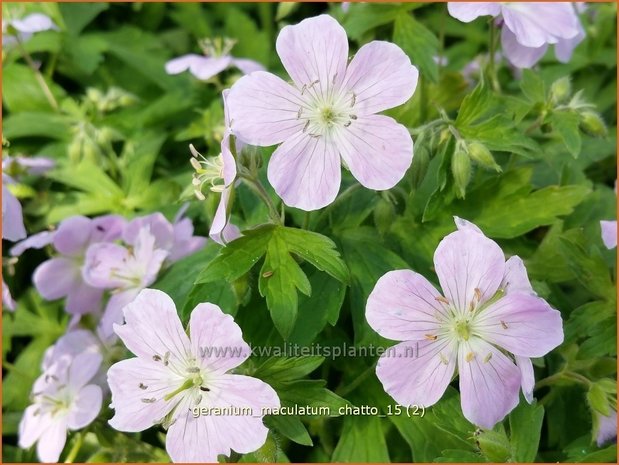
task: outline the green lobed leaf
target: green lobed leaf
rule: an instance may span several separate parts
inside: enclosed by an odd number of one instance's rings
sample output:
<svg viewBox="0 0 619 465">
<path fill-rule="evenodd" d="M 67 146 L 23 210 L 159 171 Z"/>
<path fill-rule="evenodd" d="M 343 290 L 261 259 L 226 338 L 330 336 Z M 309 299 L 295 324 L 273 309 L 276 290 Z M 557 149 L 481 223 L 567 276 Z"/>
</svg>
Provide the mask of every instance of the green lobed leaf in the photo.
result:
<svg viewBox="0 0 619 465">
<path fill-rule="evenodd" d="M 510 434 L 511 456 L 512 461 L 524 463 L 535 461 L 540 441 L 542 427 L 544 416 L 544 408 L 536 403 L 530 404 L 521 400 L 520 404 L 509 415 Z"/>
</svg>

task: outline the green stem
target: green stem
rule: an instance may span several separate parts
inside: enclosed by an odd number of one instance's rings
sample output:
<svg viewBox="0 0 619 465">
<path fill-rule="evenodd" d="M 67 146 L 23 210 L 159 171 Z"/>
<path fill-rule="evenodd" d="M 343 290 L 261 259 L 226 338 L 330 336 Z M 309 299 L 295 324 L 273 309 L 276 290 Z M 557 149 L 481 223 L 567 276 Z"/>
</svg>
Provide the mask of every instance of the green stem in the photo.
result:
<svg viewBox="0 0 619 465">
<path fill-rule="evenodd" d="M 255 178 L 246 174 L 240 174 L 239 176 L 246 184 L 265 204 L 269 210 L 269 214 L 271 218 L 276 224 L 280 225 L 284 224 L 282 218 L 278 212 L 270 197 L 268 193 L 260 182 Z"/>
<path fill-rule="evenodd" d="M 498 81 L 496 65 L 495 60 L 497 41 L 497 28 L 494 23 L 494 18 L 489 19 L 489 52 L 488 73 L 492 86 L 495 91 L 500 92 L 500 86 Z"/>
<path fill-rule="evenodd" d="M 65 463 L 73 463 L 75 460 L 83 444 L 84 440 L 84 433 L 79 431 L 76 435 L 76 441 L 65 459 Z"/>
<path fill-rule="evenodd" d="M 564 370 L 541 380 L 536 383 L 534 389 L 536 390 L 545 387 L 550 386 L 560 381 L 565 380 L 571 380 L 588 387 L 591 385 L 591 381 L 584 376 L 574 372 L 570 371 Z"/>
<path fill-rule="evenodd" d="M 309 229 L 311 212 L 307 211 L 306 210 L 304 217 L 303 226 L 302 224 L 302 229 L 307 230 Z"/>
<path fill-rule="evenodd" d="M 33 72 L 38 83 L 52 108 L 56 111 L 59 111 L 59 106 L 54 96 L 40 71 L 34 62 L 28 51 L 27 51 L 17 33 L 15 36 L 18 47 L 23 57 Z"/>
<path fill-rule="evenodd" d="M 376 362 L 369 367 L 365 370 L 350 383 L 340 389 L 337 389 L 336 392 L 340 397 L 344 397 L 355 390 L 358 387 L 373 373 L 375 372 L 376 366 Z"/>
</svg>

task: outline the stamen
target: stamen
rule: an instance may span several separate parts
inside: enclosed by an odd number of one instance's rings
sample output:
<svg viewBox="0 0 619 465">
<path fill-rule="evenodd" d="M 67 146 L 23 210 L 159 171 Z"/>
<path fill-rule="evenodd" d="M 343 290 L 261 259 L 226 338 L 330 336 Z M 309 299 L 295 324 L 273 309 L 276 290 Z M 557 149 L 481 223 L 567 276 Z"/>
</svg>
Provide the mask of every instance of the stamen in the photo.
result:
<svg viewBox="0 0 619 465">
<path fill-rule="evenodd" d="M 156 398 L 143 398 L 140 400 L 144 403 L 148 404 L 156 402 Z"/>
<path fill-rule="evenodd" d="M 438 296 L 440 297 L 435 297 L 435 300 L 439 302 L 443 303 L 447 305 L 449 305 L 449 301 L 444 297 L 442 296 Z"/>
<path fill-rule="evenodd" d="M 156 362 L 163 360 L 162 359 L 159 355 L 155 355 L 152 357 L 153 361 L 157 361 Z"/>
<path fill-rule="evenodd" d="M 336 72 L 333 77 L 332 80 L 332 85 L 335 85 L 336 79 L 338 73 Z"/>
<path fill-rule="evenodd" d="M 353 107 L 354 107 L 354 106 L 356 102 L 356 95 L 353 91 L 352 93 L 352 97 L 350 106 Z"/>
<path fill-rule="evenodd" d="M 483 359 L 484 363 L 488 363 L 491 359 L 493 355 L 494 354 L 490 353 Z"/>
<path fill-rule="evenodd" d="M 191 159 L 190 157 L 190 162 L 192 166 L 195 170 L 201 170 L 201 165 L 197 159 L 192 157 Z"/>
<path fill-rule="evenodd" d="M 200 404 L 202 400 L 202 395 L 198 395 L 197 399 L 196 400 L 196 405 L 200 405 Z"/>
<path fill-rule="evenodd" d="M 450 364 L 449 363 L 448 359 L 446 358 L 442 352 L 440 352 L 439 355 L 439 357 L 442 363 L 446 365 Z"/>
<path fill-rule="evenodd" d="M 357 120 L 357 116 L 353 114 L 350 114 L 349 117 L 353 120 Z"/>
<path fill-rule="evenodd" d="M 306 132 L 307 128 L 308 129 L 310 122 L 310 120 L 308 119 L 305 124 L 303 129 L 302 132 Z"/>
<path fill-rule="evenodd" d="M 145 390 L 149 387 L 148 386 L 140 382 L 139 384 L 139 388 L 143 390 Z"/>
<path fill-rule="evenodd" d="M 321 136 L 321 134 L 309 134 L 310 137 L 315 138 L 320 138 Z"/>
<path fill-rule="evenodd" d="M 503 329 L 506 329 L 504 330 L 508 329 L 508 325 L 502 320 L 500 322 Z"/>
<path fill-rule="evenodd" d="M 481 302 L 482 297 L 482 293 L 480 289 L 478 288 L 476 288 L 474 289 L 475 297 L 479 303 L 480 300 Z"/>
<path fill-rule="evenodd" d="M 352 121 L 349 121 L 342 126 L 346 127 L 349 127 L 351 125 Z"/>
<path fill-rule="evenodd" d="M 434 341 L 438 339 L 438 336 L 429 334 L 425 334 L 424 337 L 428 340 Z"/>
<path fill-rule="evenodd" d="M 297 119 L 300 119 L 303 111 L 303 107 L 300 107 L 297 114 Z"/>
<path fill-rule="evenodd" d="M 466 355 L 465 360 L 465 361 L 470 363 L 475 357 L 475 353 L 474 352 L 470 352 Z"/>
<path fill-rule="evenodd" d="M 202 386 L 200 386 L 200 390 L 204 392 L 210 392 L 210 388 Z"/>
<path fill-rule="evenodd" d="M 301 92 L 301 94 L 302 96 L 307 88 L 307 86 L 305 83 L 302 87 Z"/>
<path fill-rule="evenodd" d="M 188 367 L 187 370 L 187 372 L 192 373 L 199 373 L 200 371 L 201 370 L 197 367 Z"/>
<path fill-rule="evenodd" d="M 164 366 L 168 366 L 169 363 L 170 353 L 171 352 L 167 351 L 164 356 L 163 362 L 164 364 Z"/>
</svg>

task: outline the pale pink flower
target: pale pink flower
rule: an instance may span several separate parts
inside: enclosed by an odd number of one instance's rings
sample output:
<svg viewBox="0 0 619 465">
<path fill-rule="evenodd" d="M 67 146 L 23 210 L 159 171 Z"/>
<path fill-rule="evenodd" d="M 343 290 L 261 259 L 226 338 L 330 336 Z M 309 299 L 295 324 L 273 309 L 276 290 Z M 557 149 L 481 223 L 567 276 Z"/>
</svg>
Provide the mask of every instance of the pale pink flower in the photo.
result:
<svg viewBox="0 0 619 465">
<path fill-rule="evenodd" d="M 617 412 L 611 408 L 610 414 L 606 416 L 601 415 L 597 414 L 597 433 L 596 442 L 598 447 L 602 447 L 603 445 L 612 441 L 616 442 L 617 432 Z"/>
<path fill-rule="evenodd" d="M 503 53 L 511 64 L 519 68 L 530 68 L 543 57 L 549 45 L 554 44 L 556 58 L 562 62 L 568 62 L 574 49 L 586 36 L 573 5 L 569 2 L 449 2 L 448 9 L 451 16 L 463 22 L 469 22 L 481 16 L 488 15 L 501 18 L 503 23 L 501 38 Z"/>
<path fill-rule="evenodd" d="M 33 402 L 25 411 L 19 426 L 19 447 L 28 448 L 37 443 L 37 455 L 42 462 L 57 462 L 65 445 L 67 430 L 79 430 L 91 423 L 98 415 L 102 402 L 102 391 L 100 387 L 90 383 L 101 365 L 101 355 L 91 352 L 84 352 L 73 357 L 65 354 L 50 362 L 44 373 L 35 381 L 32 394 Z"/>
<path fill-rule="evenodd" d="M 53 168 L 55 165 L 55 161 L 49 158 L 41 156 L 30 157 L 20 156 L 5 156 L 2 161 L 2 171 L 17 178 L 22 175 L 42 175 Z"/>
<path fill-rule="evenodd" d="M 25 41 L 30 39 L 34 33 L 50 30 L 58 30 L 58 28 L 49 16 L 40 13 L 33 13 L 23 18 L 6 21 L 2 20 L 2 28 L 3 36 L 2 40 L 3 46 L 12 45 L 16 43 L 16 39 L 12 32 L 16 33 L 20 41 Z M 8 31 L 10 27 L 15 31 Z"/>
<path fill-rule="evenodd" d="M 543 356 L 563 342 L 562 316 L 543 300 L 533 294 L 521 261 L 513 257 L 506 262 L 503 252 L 497 244 L 482 234 L 478 227 L 456 218 L 459 230 L 446 236 L 438 246 L 434 256 L 434 266 L 443 291 L 443 296 L 423 275 L 407 270 L 391 271 L 381 278 L 368 299 L 366 317 L 371 327 L 384 337 L 402 342 L 394 347 L 394 353 L 388 353 L 379 360 L 376 373 L 388 394 L 401 404 L 431 406 L 441 398 L 458 367 L 462 410 L 467 420 L 484 428 L 491 428 L 500 421 L 518 404 L 521 386 L 530 401 L 532 373 L 529 358 Z"/>
<path fill-rule="evenodd" d="M 4 310 L 13 311 L 15 310 L 16 306 L 14 299 L 13 299 L 9 288 L 3 278 L 2 280 L 2 307 Z"/>
<path fill-rule="evenodd" d="M 189 70 L 192 75 L 201 80 L 207 80 L 215 76 L 230 67 L 237 67 L 243 74 L 248 74 L 252 72 L 264 70 L 264 67 L 259 63 L 253 60 L 233 57 L 230 52 L 234 45 L 235 41 L 227 39 L 217 39 L 213 40 L 203 40 L 199 43 L 205 55 L 189 54 L 168 61 L 165 65 L 165 69 L 168 74 L 178 74 L 183 72 Z"/>
<path fill-rule="evenodd" d="M 11 241 L 17 241 L 26 237 L 26 232 L 23 220 L 22 206 L 17 199 L 12 193 L 7 186 L 9 184 L 13 184 L 14 180 L 3 173 L 2 176 L 2 238 Z"/>
<path fill-rule="evenodd" d="M 413 155 L 413 142 L 407 129 L 391 118 L 377 113 L 404 103 L 413 95 L 419 74 L 404 52 L 394 44 L 375 40 L 363 46 L 348 65 L 348 43 L 346 33 L 336 20 L 327 15 L 321 15 L 282 29 L 277 39 L 276 49 L 293 83 L 289 84 L 275 75 L 265 72 L 256 72 L 241 78 L 231 89 L 228 102 L 234 134 L 250 145 L 267 146 L 280 144 L 271 157 L 268 167 L 268 180 L 287 205 L 305 210 L 316 210 L 329 204 L 336 198 L 341 182 L 340 164 L 344 164 L 362 185 L 373 190 L 388 190 L 400 181 L 411 164 Z"/>
<path fill-rule="evenodd" d="M 608 221 L 602 220 L 600 223 L 602 234 L 602 239 L 605 245 L 608 249 L 612 249 L 617 247 L 617 221 Z"/>
<path fill-rule="evenodd" d="M 116 363 L 108 371 L 108 380 L 112 395 L 112 405 L 116 415 L 109 422 L 117 430 L 128 432 L 142 431 L 160 423 L 167 429 L 166 448 L 173 462 L 203 462 L 216 463 L 219 455 L 229 456 L 232 450 L 241 453 L 253 452 L 264 444 L 268 431 L 262 422 L 263 409 L 274 409 L 280 405 L 277 395 L 270 386 L 256 378 L 228 373 L 248 358 L 251 348 L 243 341 L 241 331 L 231 316 L 224 314 L 218 306 L 208 303 L 199 304 L 191 314 L 188 337 L 182 326 L 173 301 L 162 291 L 145 289 L 124 309 L 125 325 L 115 325 L 115 331 L 127 347 L 136 357 Z M 209 415 L 193 415 L 194 409 L 231 408 L 245 409 L 245 414 L 235 415 L 229 410 Z M 209 355 L 205 348 L 235 348 L 226 354 Z"/>
</svg>

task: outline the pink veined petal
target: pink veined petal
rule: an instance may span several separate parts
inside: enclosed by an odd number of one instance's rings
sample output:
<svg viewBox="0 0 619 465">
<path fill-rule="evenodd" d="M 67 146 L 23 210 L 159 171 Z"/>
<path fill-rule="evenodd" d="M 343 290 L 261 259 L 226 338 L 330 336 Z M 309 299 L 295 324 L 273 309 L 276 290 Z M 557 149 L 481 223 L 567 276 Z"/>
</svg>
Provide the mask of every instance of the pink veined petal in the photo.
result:
<svg viewBox="0 0 619 465">
<path fill-rule="evenodd" d="M 61 453 L 64 448 L 66 442 L 67 428 L 67 419 L 66 415 L 61 417 L 56 417 L 42 433 L 37 444 L 37 455 L 41 462 L 52 463 L 58 462 Z"/>
<path fill-rule="evenodd" d="M 505 262 L 505 273 L 500 286 L 507 293 L 522 293 L 532 295 L 536 295 L 530 283 L 526 269 L 521 258 L 517 256 L 512 256 Z"/>
<path fill-rule="evenodd" d="M 237 173 L 237 169 L 236 162 L 230 148 L 230 138 L 232 135 L 227 129 L 221 142 L 221 152 L 223 163 L 223 173 L 224 183 L 226 187 L 228 187 L 233 184 L 236 179 Z M 236 146 L 237 153 L 240 153 L 240 148 Z"/>
<path fill-rule="evenodd" d="M 33 282 L 37 290 L 45 300 L 56 300 L 69 294 L 76 284 L 81 283 L 81 278 L 79 264 L 72 259 L 61 257 L 56 257 L 44 262 L 36 268 L 33 274 Z"/>
<path fill-rule="evenodd" d="M 197 78 L 205 81 L 210 79 L 223 71 L 231 65 L 232 60 L 230 56 L 224 56 L 220 57 L 204 57 L 204 59 L 199 61 L 194 61 L 190 67 L 190 72 Z"/>
<path fill-rule="evenodd" d="M 2 238 L 11 241 L 17 241 L 26 237 L 27 235 L 23 221 L 23 217 L 21 205 L 17 199 L 6 186 L 4 177 L 3 175 L 2 198 Z"/>
<path fill-rule="evenodd" d="M 308 92 L 326 97 L 331 88 L 337 88 L 345 76 L 348 57 L 348 41 L 345 30 L 335 19 L 328 15 L 322 15 L 306 19 L 295 25 L 284 27 L 279 34 L 276 43 L 276 49 L 284 67 L 296 85 L 299 90 L 312 86 Z"/>
<path fill-rule="evenodd" d="M 280 406 L 279 400 L 274 390 L 264 382 L 254 378 L 238 375 L 223 375 L 215 378 L 211 385 L 213 390 L 203 396 L 200 407 L 232 408 L 251 408 L 253 415 L 216 415 L 193 417 L 191 410 L 197 404 L 187 395 L 177 409 L 176 421 L 169 429 L 166 441 L 166 449 L 174 462 L 215 462 L 218 455 L 230 455 L 231 450 L 241 453 L 250 453 L 260 448 L 266 440 L 268 430 L 262 423 L 263 408 L 272 410 Z"/>
<path fill-rule="evenodd" d="M 570 2 L 534 2 L 536 3 L 512 2 L 501 5 L 501 10 L 505 24 L 514 34 L 518 43 L 526 47 L 538 48 L 545 44 L 555 44 L 560 39 L 572 39 L 579 33 L 579 20 Z"/>
<path fill-rule="evenodd" d="M 34 404 L 26 408 L 19 425 L 19 436 L 18 443 L 19 447 L 26 449 L 30 448 L 40 437 L 42 433 L 50 427 L 53 420 L 50 414 L 40 414 L 40 405 Z"/>
<path fill-rule="evenodd" d="M 541 298 L 525 294 L 514 294 L 507 294 L 507 295 L 483 310 L 474 319 L 474 332 L 485 340 L 499 346 L 516 355 L 527 357 L 540 357 L 545 355 L 563 342 L 563 333 L 561 313 L 553 309 Z"/>
<path fill-rule="evenodd" d="M 445 339 L 432 340 L 402 342 L 391 348 L 380 357 L 375 371 L 385 390 L 395 401 L 404 406 L 417 405 L 428 407 L 436 403 L 443 395 L 452 378 L 455 369 L 457 356 L 455 344 Z"/>
<path fill-rule="evenodd" d="M 569 62 L 571 58 L 572 54 L 574 50 L 584 39 L 586 35 L 581 23 L 578 20 L 578 28 L 579 32 L 574 38 L 568 39 L 559 39 L 555 46 L 555 55 L 558 61 L 565 63 Z"/>
<path fill-rule="evenodd" d="M 14 299 L 12 297 L 10 290 L 8 286 L 4 280 L 2 280 L 2 308 L 9 311 L 14 311 L 16 307 Z"/>
<path fill-rule="evenodd" d="M 454 216 L 454 221 L 458 230 L 460 231 L 465 230 L 469 230 L 483 235 L 483 233 L 479 227 L 478 227 L 473 223 L 467 220 Z"/>
<path fill-rule="evenodd" d="M 361 47 L 348 67 L 342 87 L 347 93 L 354 94 L 354 103 L 351 112 L 358 116 L 369 115 L 403 104 L 411 98 L 416 88 L 419 73 L 416 67 L 412 65 L 410 59 L 397 45 L 382 41 L 373 41 Z"/>
<path fill-rule="evenodd" d="M 124 247 L 118 244 L 112 243 L 98 243 L 90 246 L 87 251 L 82 273 L 85 282 L 91 286 L 101 289 L 107 289 L 122 288 L 126 285 L 126 280 L 118 277 L 117 270 L 124 268 L 130 259 L 128 250 Z"/>
<path fill-rule="evenodd" d="M 445 237 L 439 244 L 434 255 L 434 264 L 444 295 L 459 313 L 468 313 L 471 302 L 476 301 L 480 292 L 482 303 L 492 298 L 498 289 L 504 274 L 505 261 L 503 253 L 499 246 L 493 241 L 483 235 L 471 230 L 455 231 Z"/>
<path fill-rule="evenodd" d="M 36 249 L 40 249 L 52 243 L 55 233 L 56 232 L 50 231 L 43 231 L 30 236 L 13 246 L 10 250 L 10 255 L 14 257 L 19 257 L 24 251 L 32 248 Z"/>
<path fill-rule="evenodd" d="M 299 131 L 275 150 L 269 162 L 268 169 L 268 179 L 270 183 L 286 205 L 308 211 L 316 210 L 325 207 L 334 201 L 340 188 L 341 178 L 340 156 L 334 143 L 325 136 L 313 137 L 308 134 Z"/>
<path fill-rule="evenodd" d="M 105 215 L 92 219 L 92 230 L 90 239 L 90 243 L 114 241 L 120 238 L 127 223 L 127 221 L 122 217 L 118 215 Z"/>
<path fill-rule="evenodd" d="M 163 214 L 158 212 L 145 216 L 136 218 L 130 221 L 123 230 L 122 238 L 128 245 L 136 245 L 140 232 L 145 227 L 149 227 L 149 233 L 156 237 L 155 243 L 157 248 L 166 249 L 170 249 L 174 242 L 174 226 L 167 220 Z"/>
<path fill-rule="evenodd" d="M 245 74 L 249 74 L 256 71 L 263 71 L 266 69 L 261 64 L 255 61 L 250 59 L 236 58 L 232 57 L 231 65 L 236 66 L 241 72 Z"/>
<path fill-rule="evenodd" d="M 597 446 L 600 447 L 609 442 L 617 437 L 617 412 L 612 409 L 610 415 L 606 416 L 601 416 L 599 423 L 598 431 L 596 439 Z"/>
<path fill-rule="evenodd" d="M 548 45 L 545 43 L 538 47 L 528 47 L 523 45 L 518 42 L 513 32 L 506 27 L 503 27 L 501 34 L 501 40 L 503 53 L 510 63 L 517 68 L 531 68 L 543 57 L 546 52 Z"/>
<path fill-rule="evenodd" d="M 85 427 L 91 423 L 97 417 L 102 405 L 102 391 L 100 387 L 93 384 L 91 384 L 80 390 L 73 402 L 71 410 L 68 417 L 68 427 L 72 430 L 77 430 Z"/>
<path fill-rule="evenodd" d="M 128 290 L 112 294 L 107 304 L 97 329 L 98 334 L 104 341 L 112 341 L 116 337 L 114 326 L 122 324 L 124 320 L 123 311 L 124 307 L 135 299 L 139 293 L 139 289 L 128 289 Z"/>
<path fill-rule="evenodd" d="M 380 278 L 368 298 L 366 309 L 366 318 L 369 324 L 377 333 L 386 338 L 399 341 L 422 341 L 427 339 L 425 335 L 435 335 L 439 328 L 441 319 L 447 315 L 441 304 L 437 299 L 442 296 L 427 279 L 421 275 L 409 270 L 399 270 L 389 272 Z"/>
<path fill-rule="evenodd" d="M 49 30 L 57 30 L 58 28 L 49 17 L 41 13 L 33 13 L 23 18 L 12 21 L 11 24 L 15 29 L 23 33 L 34 33 Z"/>
<path fill-rule="evenodd" d="M 601 221 L 600 224 L 601 225 L 602 237 L 604 244 L 608 249 L 612 249 L 617 247 L 617 221 Z"/>
<path fill-rule="evenodd" d="M 90 382 L 99 370 L 102 361 L 102 357 L 99 353 L 91 352 L 86 352 L 76 355 L 73 359 L 69 368 L 68 385 L 76 392 Z"/>
<path fill-rule="evenodd" d="M 101 306 L 103 294 L 103 290 L 92 287 L 83 281 L 81 276 L 79 280 L 74 282 L 74 287 L 69 291 L 65 305 L 65 310 L 72 315 L 83 315 L 89 313 L 97 313 L 101 310 Z"/>
<path fill-rule="evenodd" d="M 278 77 L 270 73 L 259 71 L 243 77 L 236 82 L 230 91 L 227 101 L 231 124 L 234 134 L 250 145 L 267 146 L 278 144 L 287 139 L 295 133 L 301 133 L 306 121 L 299 118 L 299 111 L 306 106 L 305 102 L 299 91 Z"/>
<path fill-rule="evenodd" d="M 89 243 L 92 229 L 92 220 L 83 216 L 73 216 L 62 221 L 59 226 L 53 238 L 53 244 L 56 250 L 60 253 L 67 256 L 78 256 L 82 254 Z"/>
<path fill-rule="evenodd" d="M 360 116 L 348 127 L 337 130 L 335 142 L 343 160 L 355 178 L 365 187 L 376 190 L 384 190 L 392 188 L 403 178 L 413 159 L 413 141 L 407 129 L 390 117 L 379 115 Z"/>
<path fill-rule="evenodd" d="M 196 54 L 188 54 L 173 59 L 166 62 L 165 66 L 165 70 L 167 74 L 178 74 L 188 70 L 197 64 L 207 59 L 205 56 Z"/>
<path fill-rule="evenodd" d="M 493 346 L 478 338 L 474 337 L 467 341 L 461 342 L 458 351 L 459 381 L 463 414 L 471 423 L 486 429 L 491 429 L 518 405 L 521 382 L 520 369 L 501 352 Z"/>
<path fill-rule="evenodd" d="M 470 22 L 481 16 L 489 15 L 492 16 L 496 16 L 500 14 L 501 10 L 500 4 L 495 2 L 448 2 L 448 11 L 451 16 L 463 22 Z"/>
<path fill-rule="evenodd" d="M 228 210 L 228 205 L 230 194 L 230 188 L 226 188 L 221 194 L 220 201 L 211 225 L 209 236 L 216 242 L 223 245 L 234 240 L 240 236 L 240 232 L 237 227 L 229 223 Z"/>
<path fill-rule="evenodd" d="M 191 314 L 190 323 L 190 331 L 192 352 L 204 368 L 211 372 L 223 373 L 240 365 L 250 356 L 251 350 L 242 337 L 241 329 L 234 321 L 232 316 L 224 314 L 218 306 L 210 303 L 203 303 L 196 306 Z"/>
<path fill-rule="evenodd" d="M 46 351 L 43 359 L 42 366 L 43 371 L 47 370 L 56 360 L 65 355 L 73 357 L 81 353 L 98 353 L 100 349 L 100 343 L 91 331 L 83 329 L 69 331 L 59 338 L 55 344 Z"/>
<path fill-rule="evenodd" d="M 112 365 L 108 372 L 107 377 L 112 396 L 112 402 L 111 406 L 115 411 L 115 415 L 109 422 L 114 429 L 127 432 L 136 432 L 146 430 L 162 420 L 172 409 L 177 403 L 173 401 L 167 401 L 163 398 L 168 394 L 173 392 L 183 384 L 184 379 L 160 362 L 156 362 L 151 359 L 131 358 Z"/>
<path fill-rule="evenodd" d="M 515 356 L 516 365 L 519 369 L 521 373 L 521 389 L 526 400 L 530 405 L 533 401 L 533 393 L 535 382 L 534 371 L 532 363 L 530 358 L 525 357 Z"/>
<path fill-rule="evenodd" d="M 191 353 L 190 342 L 182 326 L 173 301 L 166 293 L 153 289 L 146 289 L 141 291 L 133 301 L 124 307 L 123 311 L 126 323 L 122 326 L 114 325 L 115 332 L 122 340 L 128 349 L 136 355 L 151 360 L 156 356 L 163 360 L 166 355 L 170 365 L 184 367 L 187 359 Z"/>
<path fill-rule="evenodd" d="M 206 238 L 199 236 L 193 236 L 194 229 L 192 221 L 188 218 L 183 218 L 174 223 L 174 243 L 167 258 L 171 262 L 177 261 L 201 249 L 206 243 Z"/>
</svg>

